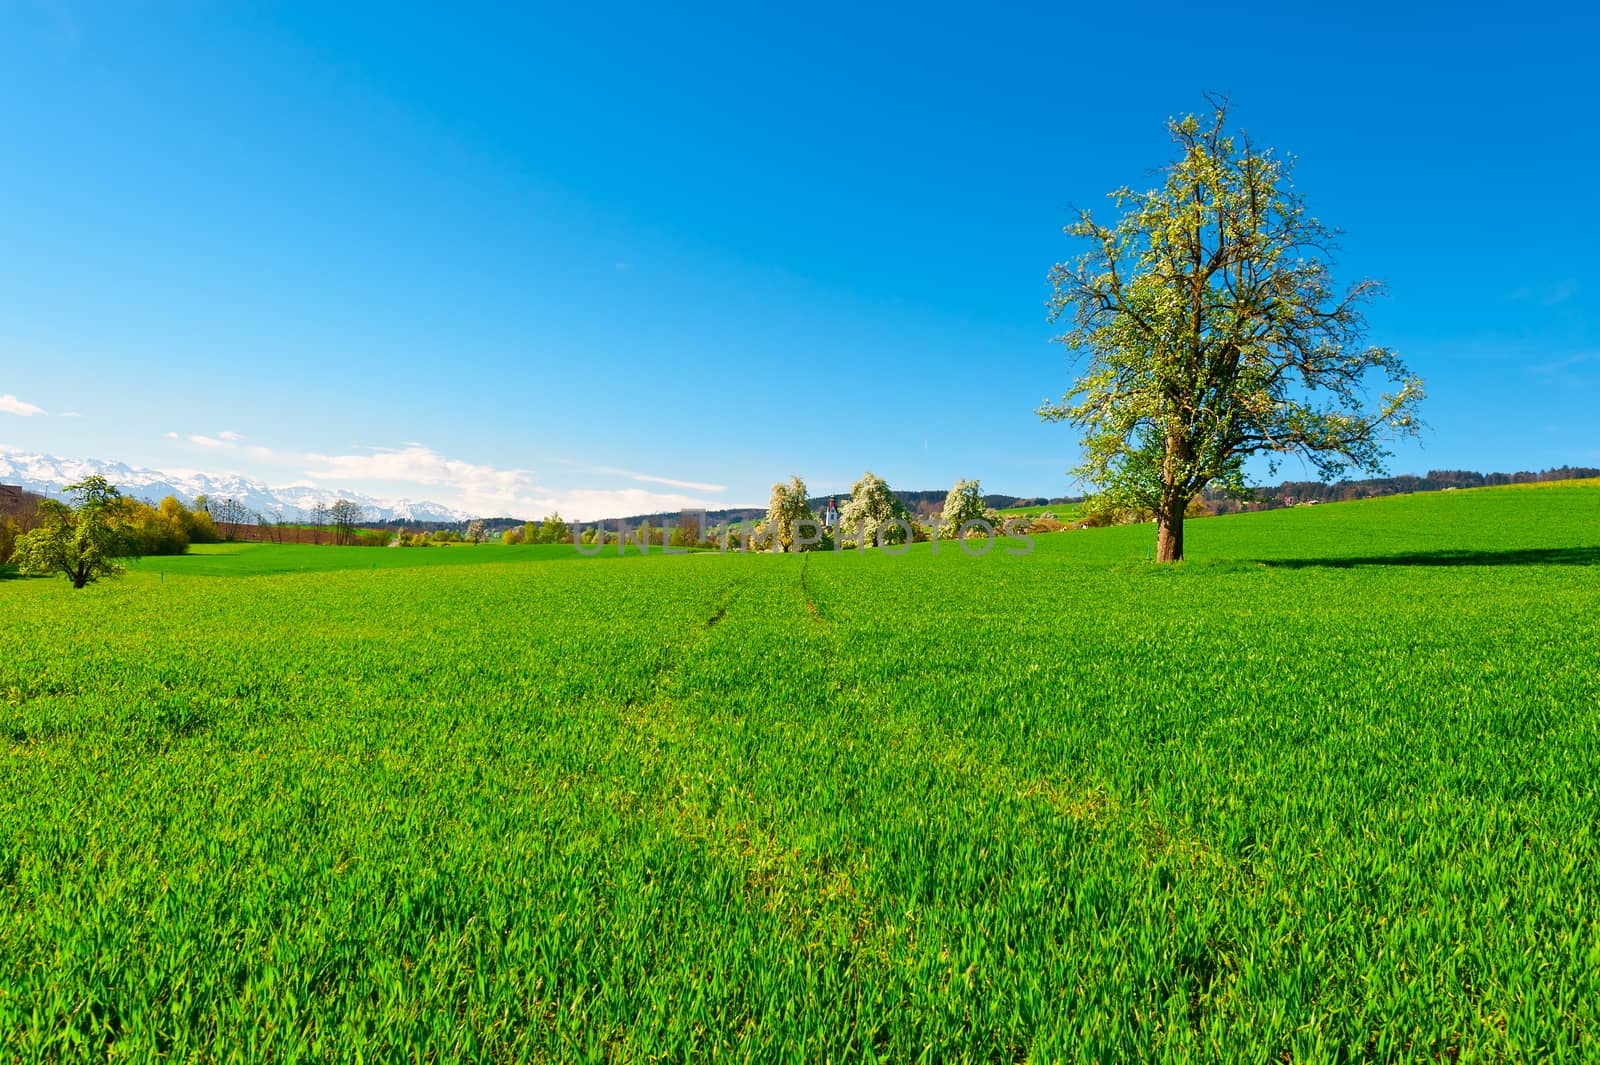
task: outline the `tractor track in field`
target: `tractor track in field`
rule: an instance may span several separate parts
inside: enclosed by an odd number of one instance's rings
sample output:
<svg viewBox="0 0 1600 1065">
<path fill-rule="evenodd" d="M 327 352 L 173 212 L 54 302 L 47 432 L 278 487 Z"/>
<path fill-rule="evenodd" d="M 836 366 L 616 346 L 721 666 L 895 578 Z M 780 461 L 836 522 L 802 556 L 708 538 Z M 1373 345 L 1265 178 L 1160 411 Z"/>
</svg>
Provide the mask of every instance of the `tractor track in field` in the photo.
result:
<svg viewBox="0 0 1600 1065">
<path fill-rule="evenodd" d="M 814 620 L 819 624 L 828 624 L 828 620 L 822 614 L 811 591 L 808 579 L 808 567 L 811 554 L 807 552 L 803 558 L 800 576 L 800 585 L 806 608 Z"/>
<path fill-rule="evenodd" d="M 634 697 L 627 700 L 626 706 L 637 707 L 659 702 L 667 685 L 686 660 L 693 655 L 710 633 L 722 620 L 731 606 L 737 599 L 750 579 L 748 576 L 733 581 L 726 587 L 711 614 L 701 624 L 693 626 L 698 635 L 690 639 L 655 669 L 647 685 Z"/>
<path fill-rule="evenodd" d="M 723 618 L 732 604 L 737 598 L 750 579 L 748 575 L 733 582 L 728 588 L 725 595 L 715 610 L 707 619 L 704 626 L 707 630 L 714 628 Z"/>
</svg>

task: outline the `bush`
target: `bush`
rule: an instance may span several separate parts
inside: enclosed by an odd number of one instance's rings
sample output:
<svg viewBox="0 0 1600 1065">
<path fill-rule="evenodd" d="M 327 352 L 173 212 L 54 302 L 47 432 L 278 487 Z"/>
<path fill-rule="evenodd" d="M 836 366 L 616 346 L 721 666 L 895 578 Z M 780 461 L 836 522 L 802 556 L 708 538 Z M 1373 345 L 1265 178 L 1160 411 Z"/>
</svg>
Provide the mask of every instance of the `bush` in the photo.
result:
<svg viewBox="0 0 1600 1065">
<path fill-rule="evenodd" d="M 108 509 L 111 523 L 117 532 L 119 541 L 118 554 L 135 556 L 154 555 L 179 555 L 187 551 L 190 541 L 188 529 L 190 514 L 170 495 L 162 503 L 159 509 L 143 502 L 122 497 Z"/>
</svg>

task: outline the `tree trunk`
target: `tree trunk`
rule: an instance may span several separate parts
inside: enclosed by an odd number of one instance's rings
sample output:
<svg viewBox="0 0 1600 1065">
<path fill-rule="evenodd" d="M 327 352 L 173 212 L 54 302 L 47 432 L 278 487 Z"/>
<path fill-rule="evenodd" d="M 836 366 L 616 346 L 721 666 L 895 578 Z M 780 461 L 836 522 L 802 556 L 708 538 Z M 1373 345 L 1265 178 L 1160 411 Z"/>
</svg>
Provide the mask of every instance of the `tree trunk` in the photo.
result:
<svg viewBox="0 0 1600 1065">
<path fill-rule="evenodd" d="M 1183 561 L 1183 523 L 1188 500 L 1171 499 L 1166 502 L 1157 516 L 1158 530 L 1157 561 L 1163 563 Z"/>
<path fill-rule="evenodd" d="M 1188 496 L 1179 485 L 1182 468 L 1190 453 L 1189 442 L 1176 422 L 1169 422 L 1167 429 L 1165 455 L 1161 478 L 1162 483 L 1157 514 L 1158 532 L 1157 561 L 1163 563 L 1183 561 L 1183 521 L 1189 500 Z"/>
</svg>

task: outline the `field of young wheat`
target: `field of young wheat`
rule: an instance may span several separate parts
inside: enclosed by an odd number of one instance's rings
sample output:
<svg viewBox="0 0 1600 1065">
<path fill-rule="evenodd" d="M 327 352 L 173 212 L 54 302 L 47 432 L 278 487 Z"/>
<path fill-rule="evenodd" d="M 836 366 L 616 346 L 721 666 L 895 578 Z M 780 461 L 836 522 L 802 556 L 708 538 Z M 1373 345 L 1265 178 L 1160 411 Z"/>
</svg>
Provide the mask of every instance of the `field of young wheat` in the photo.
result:
<svg viewBox="0 0 1600 1065">
<path fill-rule="evenodd" d="M 1026 556 L 937 551 L 566 559 L 491 549 L 438 552 L 480 563 L 297 572 L 273 550 L 167 559 L 74 594 L 63 581 L 0 581 L 0 1058 L 28 1061 L 685 1060 L 880 1061 L 1594 1059 L 1600 1043 L 1600 484 L 1418 495 L 1193 522 L 1183 566 L 1146 564 L 1152 526 L 1041 535 Z M 379 549 L 306 548 L 322 559 L 404 556 Z"/>
</svg>

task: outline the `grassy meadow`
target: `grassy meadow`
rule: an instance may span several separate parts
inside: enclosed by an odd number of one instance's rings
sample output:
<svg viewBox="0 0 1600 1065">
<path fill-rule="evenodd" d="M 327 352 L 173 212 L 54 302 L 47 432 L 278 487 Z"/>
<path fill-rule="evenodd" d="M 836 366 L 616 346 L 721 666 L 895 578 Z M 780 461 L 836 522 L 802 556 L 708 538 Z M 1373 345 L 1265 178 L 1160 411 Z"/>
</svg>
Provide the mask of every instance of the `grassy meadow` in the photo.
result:
<svg viewBox="0 0 1600 1065">
<path fill-rule="evenodd" d="M 478 544 L 450 543 L 418 548 L 360 547 L 330 549 L 329 545 L 250 543 L 191 544 L 187 554 L 146 557 L 128 561 L 127 568 L 134 574 L 155 573 L 164 580 L 166 576 L 257 576 L 271 574 L 306 573 L 362 569 L 403 569 L 508 562 L 549 561 L 583 558 L 575 550 L 563 545 L 519 545 L 512 547 L 496 542 Z"/>
<path fill-rule="evenodd" d="M 1060 532 L 970 558 L 950 543 L 854 554 L 579 557 L 568 548 L 482 546 L 411 550 L 246 545 L 146 561 L 79 594 L 59 580 L 0 581 L 0 1059 L 26 1061 L 1130 1061 L 1594 1060 L 1600 1043 L 1600 482 L 1417 495 L 1192 521 L 1181 567 L 1147 565 L 1154 526 Z"/>
</svg>

